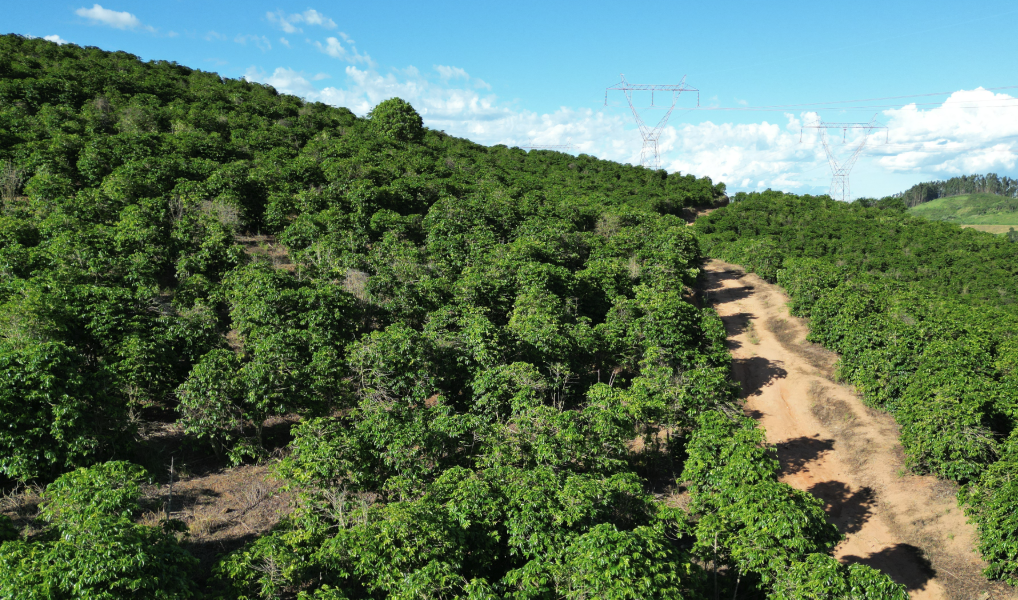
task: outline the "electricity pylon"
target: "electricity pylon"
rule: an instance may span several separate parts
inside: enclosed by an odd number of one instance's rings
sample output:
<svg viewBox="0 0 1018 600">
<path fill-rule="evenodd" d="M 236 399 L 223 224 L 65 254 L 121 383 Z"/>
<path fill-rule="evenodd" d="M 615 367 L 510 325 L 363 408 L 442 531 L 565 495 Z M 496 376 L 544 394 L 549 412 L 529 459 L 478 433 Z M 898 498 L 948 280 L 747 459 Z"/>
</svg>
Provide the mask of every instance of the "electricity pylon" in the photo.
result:
<svg viewBox="0 0 1018 600">
<path fill-rule="evenodd" d="M 871 131 L 883 129 L 887 136 L 887 127 L 872 120 L 868 123 L 830 123 L 824 122 L 818 118 L 815 122 L 803 126 L 803 128 L 819 129 L 820 137 L 832 171 L 832 181 L 829 194 L 832 199 L 841 200 L 847 202 L 851 200 L 849 175 L 863 149 L 866 145 Z M 828 140 L 827 131 L 832 129 L 841 129 L 843 134 L 843 143 L 847 143 L 847 130 L 862 130 L 866 132 L 845 161 L 838 160 Z M 802 139 L 802 129 L 800 135 L 800 143 Z"/>
<path fill-rule="evenodd" d="M 641 153 L 641 165 L 656 169 L 660 168 L 659 138 L 682 92 L 693 91 L 697 92 L 697 104 L 699 108 L 699 90 L 685 85 L 685 75 L 680 83 L 676 85 L 664 84 L 630 84 L 622 74 L 620 83 L 606 88 L 605 101 L 607 107 L 608 91 L 616 90 L 624 93 L 640 130 L 643 141 L 643 145 Z M 651 95 L 651 106 L 643 108 L 665 109 L 665 114 L 653 128 L 646 125 L 640 115 L 639 110 L 633 102 L 633 91 L 649 91 Z M 671 102 L 667 107 L 654 105 L 654 92 L 670 92 Z"/>
</svg>

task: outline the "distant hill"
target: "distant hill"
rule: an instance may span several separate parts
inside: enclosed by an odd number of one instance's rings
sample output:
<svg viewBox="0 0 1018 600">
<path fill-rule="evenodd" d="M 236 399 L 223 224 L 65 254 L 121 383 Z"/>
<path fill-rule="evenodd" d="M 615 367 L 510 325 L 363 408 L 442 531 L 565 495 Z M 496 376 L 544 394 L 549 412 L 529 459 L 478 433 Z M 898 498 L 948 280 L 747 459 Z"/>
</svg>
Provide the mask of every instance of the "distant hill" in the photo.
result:
<svg viewBox="0 0 1018 600">
<path fill-rule="evenodd" d="M 1018 197 L 1018 180 L 1007 177 L 1001 177 L 994 173 L 984 175 L 978 174 L 960 176 L 941 181 L 925 182 L 917 184 L 905 191 L 895 195 L 903 200 L 907 207 L 912 207 L 941 198 L 971 194 L 991 194 L 1014 198 Z"/>
<path fill-rule="evenodd" d="M 945 221 L 994 233 L 1006 233 L 1010 227 L 1018 227 L 1018 199 L 989 193 L 973 193 L 940 198 L 914 206 L 908 210 L 911 214 L 933 220 Z"/>
</svg>

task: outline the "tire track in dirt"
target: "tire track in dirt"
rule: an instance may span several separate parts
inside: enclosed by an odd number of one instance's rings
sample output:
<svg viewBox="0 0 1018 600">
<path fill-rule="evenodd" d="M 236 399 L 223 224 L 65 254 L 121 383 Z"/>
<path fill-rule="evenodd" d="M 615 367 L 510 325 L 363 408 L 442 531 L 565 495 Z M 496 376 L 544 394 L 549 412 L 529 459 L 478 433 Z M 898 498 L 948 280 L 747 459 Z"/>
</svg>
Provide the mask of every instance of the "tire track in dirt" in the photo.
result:
<svg viewBox="0 0 1018 600">
<path fill-rule="evenodd" d="M 721 317 L 728 331 L 728 344 L 733 357 L 733 376 L 742 386 L 746 412 L 764 427 L 768 443 L 775 444 L 782 471 L 781 480 L 823 499 L 829 518 L 846 537 L 834 552 L 841 562 L 858 562 L 877 568 L 908 588 L 912 599 L 1018 599 L 1016 591 L 1005 585 L 986 581 L 980 574 L 985 565 L 975 551 L 976 533 L 955 501 L 957 487 L 933 477 L 912 475 L 906 472 L 896 424 L 890 415 L 866 407 L 852 390 L 832 380 L 836 355 L 804 340 L 808 331 L 804 320 L 789 316 L 784 291 L 737 266 L 713 260 L 706 263 L 703 295 Z"/>
</svg>

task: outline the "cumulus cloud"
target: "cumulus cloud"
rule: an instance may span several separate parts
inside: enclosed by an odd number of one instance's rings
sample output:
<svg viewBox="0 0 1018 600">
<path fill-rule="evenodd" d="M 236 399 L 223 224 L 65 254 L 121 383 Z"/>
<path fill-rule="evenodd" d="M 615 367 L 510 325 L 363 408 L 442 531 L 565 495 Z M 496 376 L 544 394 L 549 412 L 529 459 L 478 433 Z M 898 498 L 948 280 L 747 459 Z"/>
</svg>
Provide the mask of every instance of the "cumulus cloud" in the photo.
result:
<svg viewBox="0 0 1018 600">
<path fill-rule="evenodd" d="M 955 92 L 941 105 L 923 111 L 912 103 L 899 109 L 883 111 L 889 126 L 889 143 L 884 147 L 876 146 L 874 151 L 880 154 L 879 164 L 893 172 L 925 172 L 942 173 L 947 177 L 957 174 L 1015 169 L 1018 159 L 1018 98 L 978 88 L 973 90 Z"/>
<path fill-rule="evenodd" d="M 98 4 L 94 4 L 92 8 L 80 8 L 75 11 L 76 15 L 87 19 L 93 24 L 100 24 L 123 30 L 127 30 L 144 29 L 150 31 L 156 31 L 153 27 L 143 25 L 141 21 L 133 14 L 125 11 L 120 12 L 105 8 Z"/>
<path fill-rule="evenodd" d="M 337 37 L 327 37 L 325 45 L 318 41 L 313 42 L 313 45 L 320 51 L 332 57 L 352 63 L 356 64 L 361 63 L 369 65 L 374 65 L 369 55 L 359 53 L 352 41 L 344 34 L 340 34 L 350 46 L 344 46 Z"/>
<path fill-rule="evenodd" d="M 298 25 L 302 24 L 318 26 L 328 29 L 334 29 L 337 25 L 332 19 L 313 9 L 309 9 L 301 13 L 296 13 L 287 15 L 281 10 L 266 13 L 266 17 L 270 23 L 280 28 L 286 33 L 290 34 L 303 32 L 303 29 Z"/>
<path fill-rule="evenodd" d="M 811 112 L 798 115 L 784 114 L 784 123 L 715 123 L 711 121 L 665 128 L 660 143 L 664 165 L 668 170 L 686 172 L 709 176 L 716 181 L 724 181 L 736 189 L 756 189 L 771 188 L 807 192 L 816 191 L 830 182 L 826 172 L 817 167 L 827 167 L 826 157 L 817 137 L 812 135 L 800 136 L 802 122 L 813 118 Z M 839 154 L 840 148 L 832 147 Z"/>
<path fill-rule="evenodd" d="M 62 38 L 58 35 L 54 34 L 54 35 L 43 36 L 43 39 L 62 45 L 68 43 L 68 41 Z"/>
<path fill-rule="evenodd" d="M 289 93 L 309 99 L 317 99 L 318 91 L 310 82 L 304 73 L 288 68 L 279 67 L 270 75 L 255 67 L 249 67 L 244 76 L 245 80 L 269 84 L 281 92 Z"/>
<path fill-rule="evenodd" d="M 451 79 L 460 79 L 460 78 L 469 80 L 469 76 L 464 69 L 458 67 L 439 65 L 434 66 L 434 68 L 439 74 L 443 81 L 447 81 Z"/>
<path fill-rule="evenodd" d="M 211 30 L 203 37 L 207 41 L 221 41 L 226 40 L 229 38 L 225 35 Z"/>
</svg>

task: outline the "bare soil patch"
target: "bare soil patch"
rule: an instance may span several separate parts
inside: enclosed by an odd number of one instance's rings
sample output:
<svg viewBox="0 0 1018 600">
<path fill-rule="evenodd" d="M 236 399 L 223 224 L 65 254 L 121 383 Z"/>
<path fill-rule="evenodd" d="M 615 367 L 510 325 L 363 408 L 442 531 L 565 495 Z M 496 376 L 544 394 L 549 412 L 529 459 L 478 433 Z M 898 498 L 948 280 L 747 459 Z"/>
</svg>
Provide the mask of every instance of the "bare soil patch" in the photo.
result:
<svg viewBox="0 0 1018 600">
<path fill-rule="evenodd" d="M 838 356 L 806 340 L 807 323 L 788 314 L 787 298 L 781 289 L 734 265 L 713 260 L 706 263 L 702 299 L 717 310 L 728 330 L 728 345 L 733 357 L 733 377 L 742 385 L 746 414 L 756 419 L 765 430 L 768 442 L 775 445 L 782 471 L 781 480 L 823 499 L 829 518 L 846 537 L 834 552 L 841 561 L 864 563 L 882 571 L 907 587 L 912 598 L 991 599 L 1018 598 L 1012 587 L 986 581 L 981 572 L 985 565 L 975 551 L 976 532 L 956 505 L 956 486 L 933 477 L 912 475 L 905 468 L 896 424 L 890 415 L 866 407 L 852 389 L 833 381 Z"/>
<path fill-rule="evenodd" d="M 219 558 L 272 529 L 292 509 L 292 494 L 280 491 L 282 484 L 272 476 L 271 464 L 245 465 L 199 476 L 187 477 L 175 482 L 170 497 L 170 487 L 165 483 L 147 488 L 143 503 L 149 510 L 141 515 L 139 522 L 154 526 L 168 514 L 171 518 L 183 521 L 188 527 L 189 536 L 186 545 L 189 551 L 199 559 L 199 580 L 205 580 L 211 573 L 211 569 Z"/>
</svg>

